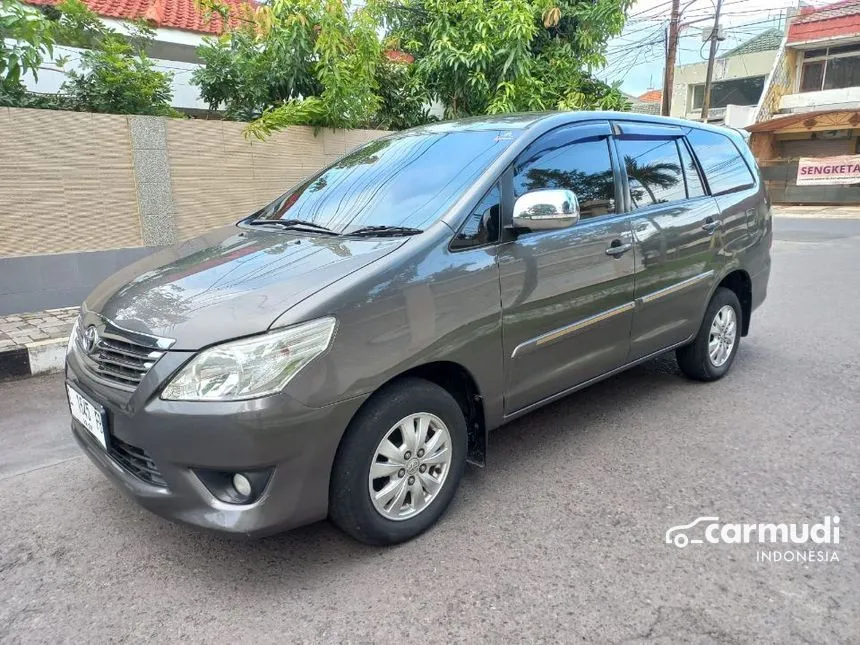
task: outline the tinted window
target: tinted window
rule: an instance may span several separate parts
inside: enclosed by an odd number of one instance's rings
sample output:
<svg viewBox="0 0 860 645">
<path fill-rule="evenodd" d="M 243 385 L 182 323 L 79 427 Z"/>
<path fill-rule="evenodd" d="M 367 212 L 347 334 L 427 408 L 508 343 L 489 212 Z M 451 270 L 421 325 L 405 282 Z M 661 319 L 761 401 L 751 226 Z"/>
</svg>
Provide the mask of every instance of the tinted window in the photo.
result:
<svg viewBox="0 0 860 645">
<path fill-rule="evenodd" d="M 687 185 L 687 194 L 688 198 L 698 197 L 705 194 L 704 186 L 701 180 L 697 166 L 685 142 L 681 140 L 677 140 L 678 147 L 681 154 L 682 164 Z"/>
<path fill-rule="evenodd" d="M 516 163 L 514 183 L 516 197 L 530 191 L 544 189 L 569 189 L 575 193 L 579 202 L 582 219 L 615 212 L 615 191 L 612 167 L 607 137 L 576 141 L 574 132 L 547 135 L 523 153 Z"/>
<path fill-rule="evenodd" d="M 455 248 L 465 248 L 493 243 L 499 241 L 501 195 L 498 185 L 494 185 L 482 199 L 461 227 L 450 247 Z"/>
<path fill-rule="evenodd" d="M 632 201 L 635 209 L 657 204 L 687 199 L 681 163 L 675 139 L 649 139 L 618 139 L 619 152 L 626 169 Z"/>
<path fill-rule="evenodd" d="M 713 82 L 711 92 L 710 108 L 723 108 L 730 104 L 745 105 L 756 105 L 764 88 L 766 76 L 761 76 Z M 692 109 L 697 110 L 702 108 L 704 93 L 704 85 L 694 85 L 692 95 Z"/>
<path fill-rule="evenodd" d="M 823 90 L 853 87 L 860 85 L 860 58 L 856 57 L 841 57 L 828 60 L 825 74 Z"/>
<path fill-rule="evenodd" d="M 802 71 L 801 92 L 810 91 L 818 91 L 822 88 L 824 65 L 823 61 L 804 64 Z"/>
<path fill-rule="evenodd" d="M 703 170 L 712 194 L 716 195 L 755 185 L 752 173 L 735 145 L 728 137 L 714 132 L 696 129 L 691 129 L 687 136 Z"/>
<path fill-rule="evenodd" d="M 425 228 L 437 220 L 445 210 L 514 139 L 509 131 L 465 131 L 443 132 L 425 130 L 372 141 L 338 161 L 260 211 L 255 217 L 269 219 L 298 219 L 312 222 L 338 232 L 348 232 L 362 227 L 383 225 Z"/>
</svg>

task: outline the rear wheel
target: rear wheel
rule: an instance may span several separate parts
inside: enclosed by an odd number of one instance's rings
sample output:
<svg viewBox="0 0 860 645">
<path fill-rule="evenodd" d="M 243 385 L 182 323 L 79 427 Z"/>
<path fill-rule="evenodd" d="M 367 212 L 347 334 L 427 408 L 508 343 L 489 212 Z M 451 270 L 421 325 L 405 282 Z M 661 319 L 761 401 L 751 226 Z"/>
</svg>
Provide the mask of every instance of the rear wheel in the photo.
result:
<svg viewBox="0 0 860 645">
<path fill-rule="evenodd" d="M 357 540 L 373 545 L 388 545 L 406 541 L 428 529 L 441 517 L 455 493 L 465 464 L 467 445 L 466 422 L 459 405 L 449 393 L 434 383 L 417 378 L 406 378 L 381 390 L 368 402 L 351 423 L 336 456 L 330 489 L 330 516 L 337 526 Z"/>
<path fill-rule="evenodd" d="M 740 342 L 742 323 L 742 311 L 739 300 L 734 292 L 724 287 L 718 287 L 710 302 L 698 333 L 692 343 L 677 350 L 676 357 L 682 372 L 690 378 L 703 381 L 717 380 L 726 374 L 734 361 Z"/>
</svg>

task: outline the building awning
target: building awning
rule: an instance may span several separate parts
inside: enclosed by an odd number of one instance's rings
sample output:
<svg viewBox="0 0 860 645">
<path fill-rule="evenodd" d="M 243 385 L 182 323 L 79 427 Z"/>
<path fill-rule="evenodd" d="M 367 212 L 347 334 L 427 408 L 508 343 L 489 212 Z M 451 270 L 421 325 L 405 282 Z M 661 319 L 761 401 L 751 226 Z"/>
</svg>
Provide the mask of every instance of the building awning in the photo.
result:
<svg viewBox="0 0 860 645">
<path fill-rule="evenodd" d="M 797 132 L 808 131 L 833 130 L 853 128 L 860 128 L 860 109 L 847 109 L 835 110 L 833 109 L 783 115 L 766 121 L 758 122 L 747 126 L 746 130 L 752 133 L 763 132 L 793 131 Z"/>
</svg>

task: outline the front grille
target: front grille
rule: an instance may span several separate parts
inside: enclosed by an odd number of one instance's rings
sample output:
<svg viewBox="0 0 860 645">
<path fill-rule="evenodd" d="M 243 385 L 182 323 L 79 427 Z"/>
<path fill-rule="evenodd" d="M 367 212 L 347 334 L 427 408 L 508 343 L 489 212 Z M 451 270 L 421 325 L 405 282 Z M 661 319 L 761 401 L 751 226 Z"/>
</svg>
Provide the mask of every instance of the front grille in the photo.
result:
<svg viewBox="0 0 860 645">
<path fill-rule="evenodd" d="M 166 488 L 166 483 L 156 465 L 149 455 L 142 449 L 126 443 L 112 435 L 109 440 L 109 455 L 130 473 L 143 481 L 154 486 Z"/>
<path fill-rule="evenodd" d="M 84 359 L 84 364 L 92 374 L 111 385 L 130 391 L 134 390 L 152 366 L 164 355 L 164 351 L 139 344 L 121 336 L 117 329 L 108 327 L 103 328 L 94 347 L 88 353 L 85 335 L 88 327 L 78 324 L 77 343 Z"/>
</svg>

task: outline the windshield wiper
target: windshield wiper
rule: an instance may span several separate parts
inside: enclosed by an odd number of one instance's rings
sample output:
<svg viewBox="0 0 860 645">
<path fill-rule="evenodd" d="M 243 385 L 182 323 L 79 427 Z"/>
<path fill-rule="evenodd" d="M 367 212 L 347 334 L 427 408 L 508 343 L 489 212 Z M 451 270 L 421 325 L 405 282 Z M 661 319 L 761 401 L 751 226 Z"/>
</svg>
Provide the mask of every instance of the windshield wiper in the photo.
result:
<svg viewBox="0 0 860 645">
<path fill-rule="evenodd" d="M 375 236 L 400 236 L 421 234 L 423 230 L 416 228 L 397 226 L 389 226 L 381 225 L 379 226 L 365 226 L 345 234 L 350 235 Z"/>
<path fill-rule="evenodd" d="M 284 220 L 280 219 L 271 220 L 263 219 L 256 219 L 245 222 L 249 225 L 261 226 L 266 225 L 273 225 L 288 230 L 305 230 L 332 235 L 339 235 L 339 233 L 318 224 L 308 221 L 296 219 L 288 219 Z"/>
</svg>

